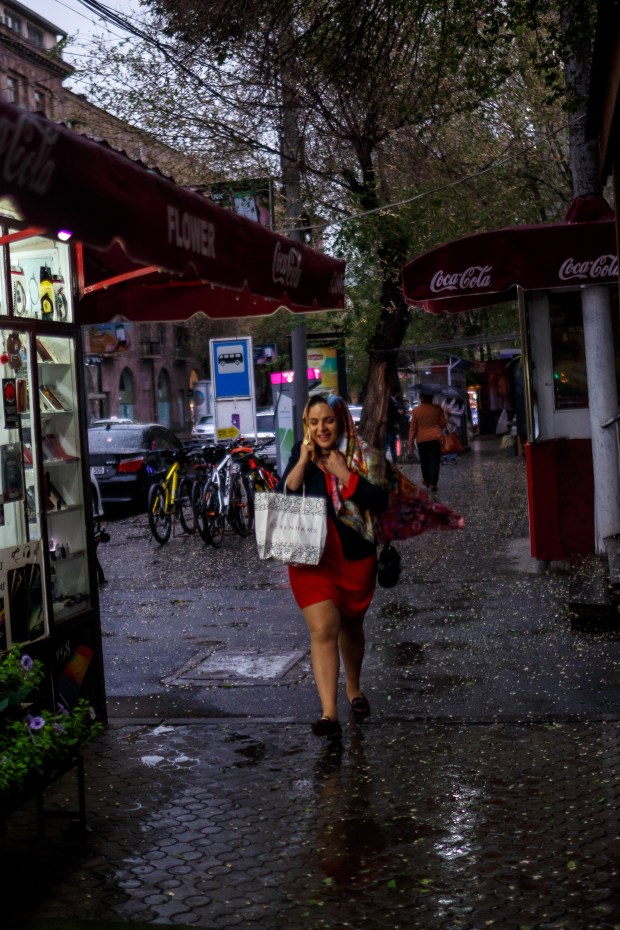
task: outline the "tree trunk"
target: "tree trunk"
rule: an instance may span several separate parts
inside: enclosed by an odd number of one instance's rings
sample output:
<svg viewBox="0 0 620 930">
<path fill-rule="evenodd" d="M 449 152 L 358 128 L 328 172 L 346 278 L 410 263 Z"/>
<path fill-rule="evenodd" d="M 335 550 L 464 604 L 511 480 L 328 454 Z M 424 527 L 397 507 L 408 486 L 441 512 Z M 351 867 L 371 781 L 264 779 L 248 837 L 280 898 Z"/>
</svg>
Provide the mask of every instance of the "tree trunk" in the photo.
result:
<svg viewBox="0 0 620 930">
<path fill-rule="evenodd" d="M 397 355 L 410 321 L 410 312 L 402 295 L 400 271 L 407 257 L 405 243 L 400 239 L 384 241 L 381 245 L 380 255 L 383 272 L 381 295 L 382 308 L 379 320 L 369 348 L 369 364 L 363 414 L 360 424 L 360 432 L 370 445 L 379 449 L 383 448 L 389 398 L 397 378 Z"/>
</svg>

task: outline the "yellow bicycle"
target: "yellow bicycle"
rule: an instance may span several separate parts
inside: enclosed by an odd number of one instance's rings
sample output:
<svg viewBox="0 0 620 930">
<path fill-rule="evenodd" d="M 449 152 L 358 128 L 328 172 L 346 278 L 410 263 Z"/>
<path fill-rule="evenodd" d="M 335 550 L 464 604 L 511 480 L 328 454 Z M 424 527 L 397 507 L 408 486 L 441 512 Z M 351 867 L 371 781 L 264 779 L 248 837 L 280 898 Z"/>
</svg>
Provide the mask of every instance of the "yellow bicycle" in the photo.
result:
<svg viewBox="0 0 620 930">
<path fill-rule="evenodd" d="M 183 473 L 183 465 L 188 461 L 185 452 L 175 450 L 172 454 L 172 462 L 162 482 L 151 486 L 148 497 L 148 518 L 150 531 L 157 542 L 162 545 L 169 541 L 174 521 L 178 518 L 184 531 L 189 534 L 195 533 L 196 524 L 192 500 L 192 480 Z"/>
</svg>

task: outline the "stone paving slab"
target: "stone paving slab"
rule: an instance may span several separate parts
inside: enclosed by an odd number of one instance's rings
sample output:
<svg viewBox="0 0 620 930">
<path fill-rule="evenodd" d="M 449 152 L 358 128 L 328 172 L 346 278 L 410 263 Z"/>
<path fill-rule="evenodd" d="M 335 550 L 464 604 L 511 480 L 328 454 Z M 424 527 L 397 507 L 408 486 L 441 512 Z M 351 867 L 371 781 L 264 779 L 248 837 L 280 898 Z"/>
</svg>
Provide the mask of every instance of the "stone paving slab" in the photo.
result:
<svg viewBox="0 0 620 930">
<path fill-rule="evenodd" d="M 25 807 L 10 819 L 0 850 L 3 881 L 3 927 L 40 928 L 43 920 L 128 922 L 228 930 L 233 927 L 380 930 L 477 930 L 496 926 L 513 930 L 617 930 L 620 920 L 620 726 L 617 722 L 477 725 L 371 721 L 361 726 L 348 722 L 342 744 L 321 744 L 305 725 L 247 720 L 116 723 L 87 752 L 89 835 L 83 844 L 62 835 L 59 821 L 50 821 L 45 842 L 33 839 L 33 811 Z M 59 808 L 72 803 L 70 779 L 50 791 L 49 803 Z"/>
</svg>

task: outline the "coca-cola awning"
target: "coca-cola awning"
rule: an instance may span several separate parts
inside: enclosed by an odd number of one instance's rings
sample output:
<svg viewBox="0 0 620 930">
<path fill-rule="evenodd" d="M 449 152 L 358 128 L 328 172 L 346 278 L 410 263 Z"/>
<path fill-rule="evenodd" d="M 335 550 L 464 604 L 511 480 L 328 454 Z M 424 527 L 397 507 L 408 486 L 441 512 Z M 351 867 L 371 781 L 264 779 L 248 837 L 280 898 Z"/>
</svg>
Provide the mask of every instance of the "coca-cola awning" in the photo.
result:
<svg viewBox="0 0 620 930">
<path fill-rule="evenodd" d="M 472 235 L 447 243 L 408 262 L 403 269 L 403 292 L 407 302 L 433 313 L 454 313 L 486 307 L 514 297 L 518 286 L 526 290 L 540 290 L 588 284 L 602 284 L 616 281 L 618 274 L 615 227 L 613 218 L 588 222 L 569 222 L 543 225 L 512 227 Z"/>
<path fill-rule="evenodd" d="M 132 319 L 132 307 L 149 307 L 148 319 L 182 319 L 200 311 L 212 316 L 256 315 L 271 312 L 281 305 L 300 312 L 342 307 L 345 264 L 223 209 L 102 144 L 98 144 L 38 115 L 0 101 L 0 196 L 10 196 L 26 221 L 53 232 L 68 230 L 84 245 L 85 293 L 78 312 L 78 322 L 95 322 L 119 313 Z"/>
</svg>

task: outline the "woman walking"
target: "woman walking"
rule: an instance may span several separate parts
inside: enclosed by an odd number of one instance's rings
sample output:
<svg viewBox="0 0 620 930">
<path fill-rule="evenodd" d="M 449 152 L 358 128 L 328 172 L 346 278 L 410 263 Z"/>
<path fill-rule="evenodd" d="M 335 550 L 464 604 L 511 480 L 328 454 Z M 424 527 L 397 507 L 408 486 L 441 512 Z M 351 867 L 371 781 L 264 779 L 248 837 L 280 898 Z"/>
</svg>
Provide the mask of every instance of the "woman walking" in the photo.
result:
<svg viewBox="0 0 620 930">
<path fill-rule="evenodd" d="M 433 403 L 433 394 L 420 393 L 420 403 L 413 411 L 410 423 L 409 440 L 410 450 L 415 440 L 417 444 L 424 486 L 429 489 L 433 497 L 437 494 L 442 451 L 443 428 L 447 426 L 447 419 L 440 405 Z"/>
<path fill-rule="evenodd" d="M 314 395 L 307 403 L 303 417 L 305 439 L 294 447 L 280 485 L 293 492 L 325 497 L 327 501 L 327 539 L 323 555 L 318 565 L 289 565 L 289 577 L 293 593 L 305 619 L 310 634 L 312 667 L 323 713 L 311 726 L 316 736 L 341 737 L 338 709 L 338 687 L 340 658 L 344 667 L 347 700 L 354 716 L 361 718 L 370 715 L 370 704 L 361 689 L 360 680 L 365 650 L 364 617 L 374 593 L 376 581 L 376 550 L 372 514 L 379 514 L 387 507 L 388 493 L 383 484 L 385 460 L 382 455 L 362 445 L 346 404 L 338 395 Z"/>
</svg>

